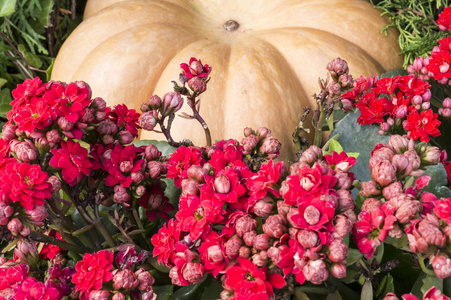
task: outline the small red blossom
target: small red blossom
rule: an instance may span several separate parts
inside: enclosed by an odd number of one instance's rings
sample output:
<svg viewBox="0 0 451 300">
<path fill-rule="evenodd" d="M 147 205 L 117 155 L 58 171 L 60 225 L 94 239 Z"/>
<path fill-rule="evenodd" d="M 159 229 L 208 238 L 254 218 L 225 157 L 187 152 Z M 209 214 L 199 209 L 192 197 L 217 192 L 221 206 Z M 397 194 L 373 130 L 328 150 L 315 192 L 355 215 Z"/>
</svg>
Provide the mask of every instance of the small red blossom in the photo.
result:
<svg viewBox="0 0 451 300">
<path fill-rule="evenodd" d="M 199 60 L 193 57 L 190 58 L 189 64 L 183 63 L 179 66 L 182 68 L 184 74 L 187 79 L 195 77 L 207 77 L 211 70 L 211 69 L 208 64 L 202 65 L 200 58 Z"/>
<path fill-rule="evenodd" d="M 62 174 L 63 180 L 67 182 L 70 186 L 74 186 L 84 175 L 88 176 L 91 170 L 92 164 L 89 160 L 88 155 L 88 150 L 82 147 L 79 143 L 72 140 L 68 140 L 67 142 L 63 141 L 61 143 L 61 149 L 53 149 L 49 151 L 54 155 L 50 160 L 50 165 L 57 169 L 62 169 Z"/>
<path fill-rule="evenodd" d="M 249 208 L 253 205 L 260 199 L 266 196 L 268 192 L 272 194 L 276 197 L 278 197 L 280 192 L 276 189 L 276 185 L 279 180 L 281 176 L 283 166 L 283 162 L 279 162 L 275 164 L 271 159 L 267 164 L 262 165 L 258 173 L 253 176 L 247 180 L 246 185 L 250 195 L 248 202 Z"/>
<path fill-rule="evenodd" d="M 48 177 L 47 173 L 42 171 L 40 166 L 36 164 L 31 165 L 27 163 L 15 163 L 11 162 L 6 164 L 0 177 L 0 194 L 3 201 L 10 202 L 19 202 L 26 210 L 32 210 L 37 205 L 44 205 L 45 203 L 44 199 L 51 197 L 51 192 L 52 186 L 47 181 Z"/>
<path fill-rule="evenodd" d="M 165 196 L 164 192 L 165 191 L 158 186 L 154 185 L 149 192 L 148 190 L 138 201 L 138 204 L 142 206 L 142 207 L 146 209 L 146 216 L 150 221 L 154 221 L 158 215 L 167 221 L 170 219 L 168 212 L 173 211 L 175 207 L 169 202 L 169 198 Z"/>
<path fill-rule="evenodd" d="M 451 198 L 442 198 L 434 202 L 435 206 L 433 210 L 436 215 L 441 219 L 446 220 L 447 224 L 451 225 Z"/>
<path fill-rule="evenodd" d="M 158 261 L 159 263 L 163 262 L 164 265 L 168 265 L 168 262 L 171 255 L 175 250 L 175 245 L 180 239 L 180 224 L 177 220 L 171 219 L 167 224 L 163 225 L 158 232 L 158 233 L 152 236 L 151 241 L 154 246 L 153 255 L 158 257 Z"/>
<path fill-rule="evenodd" d="M 108 186 L 112 186 L 119 183 L 126 188 L 130 186 L 132 182 L 131 174 L 138 171 L 142 169 L 142 165 L 146 161 L 138 156 L 141 152 L 142 154 L 142 149 L 131 144 L 125 147 L 117 143 L 115 147 L 111 152 L 111 158 L 104 161 L 104 168 L 109 174 L 105 180 L 105 184 Z"/>
<path fill-rule="evenodd" d="M 451 7 L 448 7 L 444 8 L 443 12 L 439 14 L 439 20 L 438 18 L 437 23 L 439 26 L 440 30 L 444 31 L 451 30 Z"/>
<path fill-rule="evenodd" d="M 416 140 L 420 139 L 420 140 L 425 142 L 429 142 L 431 136 L 436 137 L 440 135 L 440 132 L 438 128 L 441 122 L 438 119 L 438 114 L 433 113 L 432 109 L 429 109 L 420 113 L 415 110 L 410 113 L 407 117 L 407 120 L 403 122 L 403 126 L 406 131 L 408 131 L 408 137 Z"/>
<path fill-rule="evenodd" d="M 51 106 L 49 106 L 46 102 L 36 98 L 30 103 L 22 106 L 16 113 L 13 119 L 19 130 L 28 132 L 29 133 L 33 132 L 36 129 L 41 130 L 50 125 L 56 120 L 56 116 Z"/>
<path fill-rule="evenodd" d="M 104 282 L 110 281 L 113 277 L 112 271 L 114 256 L 113 252 L 106 250 L 102 250 L 95 253 L 86 253 L 81 261 L 77 262 L 75 266 L 76 272 L 71 280 L 75 285 L 75 291 L 80 291 L 80 295 L 88 294 L 92 291 L 101 289 Z"/>
<path fill-rule="evenodd" d="M 193 147 L 189 147 L 181 146 L 171 155 L 169 159 L 168 164 L 167 178 L 173 178 L 175 186 L 179 188 L 181 187 L 181 183 L 183 179 L 187 178 L 187 172 L 188 168 L 192 165 L 203 165 L 204 161 L 202 157 L 202 153 L 200 149 Z"/>
<path fill-rule="evenodd" d="M 366 125 L 376 123 L 380 123 L 384 121 L 384 117 L 392 112 L 393 106 L 391 102 L 385 97 L 381 98 L 377 98 L 375 94 L 367 94 L 363 97 L 367 98 L 367 101 L 359 101 L 356 105 L 359 109 L 361 114 L 358 119 L 358 123 L 362 125 Z"/>
<path fill-rule="evenodd" d="M 110 113 L 111 119 L 116 122 L 119 127 L 124 126 L 126 130 L 130 131 L 134 137 L 138 137 L 138 131 L 141 127 L 139 125 L 139 120 L 140 114 L 136 112 L 137 111 L 133 109 L 129 109 L 125 104 L 115 105 L 114 109 Z"/>
<path fill-rule="evenodd" d="M 429 64 L 426 66 L 428 70 L 434 74 L 434 79 L 439 80 L 443 78 L 450 78 L 451 76 L 451 54 L 449 51 L 445 51 L 441 50 L 442 51 L 435 51 L 431 53 L 431 59 L 429 60 Z"/>
<path fill-rule="evenodd" d="M 339 153 L 335 152 L 337 151 L 332 151 L 331 155 L 327 154 L 323 156 L 331 168 L 335 171 L 347 172 L 355 165 L 356 161 L 355 157 L 349 156 L 343 151 Z"/>
</svg>

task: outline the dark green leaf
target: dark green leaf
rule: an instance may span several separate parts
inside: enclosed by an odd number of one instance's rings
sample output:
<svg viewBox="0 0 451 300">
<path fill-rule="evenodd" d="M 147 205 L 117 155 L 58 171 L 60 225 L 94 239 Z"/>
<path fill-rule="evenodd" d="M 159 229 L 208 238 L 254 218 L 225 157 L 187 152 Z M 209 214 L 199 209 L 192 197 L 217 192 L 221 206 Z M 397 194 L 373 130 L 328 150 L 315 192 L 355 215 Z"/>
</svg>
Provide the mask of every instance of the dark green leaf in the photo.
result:
<svg viewBox="0 0 451 300">
<path fill-rule="evenodd" d="M 380 264 L 382 260 L 384 253 L 384 243 L 381 243 L 376 249 L 376 258 L 375 256 L 376 261 Z"/>
<path fill-rule="evenodd" d="M 382 74 L 380 77 L 380 78 L 391 77 L 401 76 L 408 75 L 408 72 L 406 70 L 402 69 L 395 69 L 393 70 L 392 70 Z"/>
<path fill-rule="evenodd" d="M 389 274 L 387 274 L 382 280 L 382 281 L 377 292 L 376 291 L 376 296 L 380 299 L 382 299 L 390 292 L 394 293 L 395 292 L 394 288 L 394 284 L 393 277 Z"/>
<path fill-rule="evenodd" d="M 0 90 L 0 115 L 2 116 L 6 116 L 6 113 L 11 110 L 12 106 L 11 108 L 10 102 L 12 101 L 9 88 L 8 90 L 7 88 Z"/>
<path fill-rule="evenodd" d="M 349 248 L 348 251 L 346 259 L 347 261 L 347 266 L 348 266 L 352 265 L 363 257 L 363 255 L 359 250 L 351 248 Z"/>
<path fill-rule="evenodd" d="M 170 300 L 195 300 L 202 293 L 204 286 L 205 281 L 207 280 L 211 280 L 209 276 L 205 275 L 203 280 L 199 283 L 181 287 L 181 288 L 174 292 L 175 293 L 171 296 Z"/>
<path fill-rule="evenodd" d="M 221 299 L 220 294 L 224 289 L 221 283 L 222 282 L 218 280 L 206 279 L 204 290 L 200 298 L 200 300 L 201 300 Z"/>
<path fill-rule="evenodd" d="M 43 63 L 39 57 L 35 54 L 32 53 L 28 51 L 27 50 L 24 45 L 23 46 L 22 44 L 17 47 L 26 60 L 32 67 L 37 68 L 41 68 Z"/>
<path fill-rule="evenodd" d="M 153 292 L 157 295 L 157 299 L 160 300 L 169 300 L 172 294 L 173 294 L 173 290 L 174 286 L 172 285 L 166 285 L 164 286 L 152 286 L 153 290 Z"/>
<path fill-rule="evenodd" d="M 15 12 L 16 0 L 0 0 L 0 17 L 3 17 L 8 16 Z"/>
<path fill-rule="evenodd" d="M 169 273 L 169 268 L 165 266 L 162 264 L 158 263 L 158 260 L 156 256 L 154 258 L 153 256 L 150 260 L 151 265 L 157 270 L 164 273 Z"/>
<path fill-rule="evenodd" d="M 38 20 L 41 25 L 41 26 L 45 27 L 50 25 L 50 16 L 54 2 L 53 0 L 41 0 L 40 3 L 42 9 L 38 11 L 37 11 L 36 15 Z"/>
</svg>

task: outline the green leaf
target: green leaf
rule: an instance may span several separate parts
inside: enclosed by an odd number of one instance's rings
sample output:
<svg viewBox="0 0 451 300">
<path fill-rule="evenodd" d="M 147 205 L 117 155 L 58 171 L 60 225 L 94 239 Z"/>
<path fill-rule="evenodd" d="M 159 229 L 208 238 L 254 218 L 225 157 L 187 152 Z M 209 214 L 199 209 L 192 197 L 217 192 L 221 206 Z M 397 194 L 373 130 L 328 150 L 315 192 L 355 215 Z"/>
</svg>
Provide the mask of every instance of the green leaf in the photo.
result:
<svg viewBox="0 0 451 300">
<path fill-rule="evenodd" d="M 297 289 L 295 289 L 294 295 L 296 300 L 310 300 L 310 299 L 307 295 L 307 294 Z"/>
<path fill-rule="evenodd" d="M 46 80 L 49 81 L 50 81 L 55 61 L 55 58 L 52 58 L 50 66 L 47 68 L 46 73 Z"/>
<path fill-rule="evenodd" d="M 363 257 L 363 255 L 359 250 L 351 248 L 348 249 L 347 258 L 346 256 L 347 264 L 345 265 L 349 266 L 352 265 Z"/>
<path fill-rule="evenodd" d="M 375 256 L 376 261 L 380 264 L 382 260 L 384 253 L 384 243 L 381 243 L 376 249 L 376 258 Z"/>
<path fill-rule="evenodd" d="M 164 273 L 169 273 L 169 268 L 163 265 L 158 263 L 158 259 L 155 255 L 155 257 L 153 257 L 149 260 L 152 266 L 157 270 Z"/>
<path fill-rule="evenodd" d="M 171 296 L 170 300 L 195 300 L 203 290 L 204 284 L 206 280 L 211 280 L 211 278 L 207 275 L 205 275 L 203 280 L 197 284 L 193 284 L 181 287 L 181 288 L 174 292 L 175 293 Z"/>
<path fill-rule="evenodd" d="M 361 300 L 373 300 L 373 289 L 371 281 L 367 280 L 366 280 L 363 286 L 361 294 Z"/>
<path fill-rule="evenodd" d="M 376 291 L 376 296 L 380 299 L 382 299 L 390 292 L 394 293 L 395 292 L 394 288 L 394 284 L 393 277 L 389 274 L 387 274 L 382 280 L 382 281 L 377 292 Z"/>
<path fill-rule="evenodd" d="M 438 278 L 434 276 L 428 276 L 424 279 L 423 280 L 423 284 L 421 287 L 421 291 L 423 294 L 424 295 L 430 288 L 435 287 L 441 291 L 443 290 L 443 279 Z"/>
<path fill-rule="evenodd" d="M 380 78 L 391 77 L 401 76 L 408 75 L 408 72 L 404 69 L 394 69 L 392 70 L 382 74 L 380 77 Z"/>
<path fill-rule="evenodd" d="M 340 153 L 344 150 L 343 149 L 339 142 L 335 140 L 331 140 L 331 142 L 329 148 L 330 151 L 334 151 L 338 153 Z"/>
<path fill-rule="evenodd" d="M 45 27 L 50 25 L 50 16 L 54 2 L 53 0 L 40 0 L 41 10 L 37 11 L 36 16 L 41 26 Z"/>
<path fill-rule="evenodd" d="M 217 280 L 207 279 L 205 285 L 204 290 L 200 298 L 200 300 L 220 299 L 220 294 L 224 289 L 221 283 L 221 281 Z"/>
<path fill-rule="evenodd" d="M 32 67 L 40 69 L 43 63 L 41 59 L 35 54 L 32 53 L 28 51 L 24 45 L 20 44 L 19 46 L 18 44 L 18 49 L 26 60 Z"/>
<path fill-rule="evenodd" d="M 338 290 L 334 291 L 336 292 L 327 295 L 326 300 L 342 300 L 342 298 Z"/>
<path fill-rule="evenodd" d="M 151 144 L 155 145 L 161 151 L 163 156 L 167 156 L 173 153 L 177 148 L 170 146 L 166 141 L 148 140 L 140 140 L 133 142 L 133 144 L 138 147 Z"/>
<path fill-rule="evenodd" d="M 4 86 L 8 81 L 7 79 L 1 78 L 0 79 L 0 88 Z"/>
<path fill-rule="evenodd" d="M 10 15 L 15 12 L 16 0 L 0 0 L 0 17 L 5 17 Z"/>
<path fill-rule="evenodd" d="M 12 106 L 10 104 L 11 100 L 12 101 L 9 88 L 8 90 L 7 88 L 0 90 L 0 115 L 5 116 L 6 116 L 6 113 L 11 110 Z"/>
<path fill-rule="evenodd" d="M 163 286 L 152 286 L 153 292 L 157 295 L 157 299 L 160 300 L 169 300 L 172 294 L 173 294 L 173 290 L 174 286 L 172 285 L 167 285 Z"/>
</svg>

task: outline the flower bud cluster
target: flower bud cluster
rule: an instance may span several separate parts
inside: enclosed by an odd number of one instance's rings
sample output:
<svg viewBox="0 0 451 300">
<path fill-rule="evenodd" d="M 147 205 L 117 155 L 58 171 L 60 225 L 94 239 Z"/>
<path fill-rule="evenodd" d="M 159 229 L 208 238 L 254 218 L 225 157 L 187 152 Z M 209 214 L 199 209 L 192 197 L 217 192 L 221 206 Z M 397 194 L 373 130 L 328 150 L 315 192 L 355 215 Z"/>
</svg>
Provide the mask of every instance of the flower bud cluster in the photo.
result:
<svg viewBox="0 0 451 300">
<path fill-rule="evenodd" d="M 429 60 L 432 58 L 428 57 L 423 58 L 421 57 L 416 57 L 412 65 L 407 66 L 407 72 L 412 75 L 414 75 L 418 78 L 424 81 L 428 81 L 431 78 L 433 78 L 434 74 L 428 70 L 427 66 L 429 65 Z"/>
<path fill-rule="evenodd" d="M 280 154 L 281 144 L 277 139 L 271 136 L 271 132 L 267 127 L 262 127 L 255 131 L 248 127 L 244 129 L 244 137 L 241 142 L 244 148 L 243 154 L 249 156 L 259 157 L 263 157 L 269 159 L 274 159 Z"/>
</svg>

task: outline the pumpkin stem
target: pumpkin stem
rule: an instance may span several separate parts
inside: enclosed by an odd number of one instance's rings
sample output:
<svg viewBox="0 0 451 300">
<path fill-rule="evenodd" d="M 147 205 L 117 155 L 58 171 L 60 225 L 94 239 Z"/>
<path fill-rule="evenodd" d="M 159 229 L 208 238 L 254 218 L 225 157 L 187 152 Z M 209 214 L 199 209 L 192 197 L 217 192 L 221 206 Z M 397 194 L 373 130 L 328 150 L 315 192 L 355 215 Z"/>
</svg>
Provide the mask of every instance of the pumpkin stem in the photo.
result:
<svg viewBox="0 0 451 300">
<path fill-rule="evenodd" d="M 223 27 L 228 31 L 233 32 L 231 31 L 236 31 L 239 27 L 240 26 L 239 23 L 233 20 L 230 20 L 225 23 L 224 23 Z"/>
</svg>

